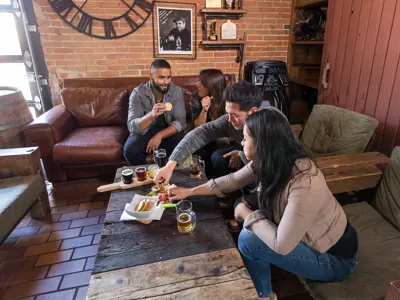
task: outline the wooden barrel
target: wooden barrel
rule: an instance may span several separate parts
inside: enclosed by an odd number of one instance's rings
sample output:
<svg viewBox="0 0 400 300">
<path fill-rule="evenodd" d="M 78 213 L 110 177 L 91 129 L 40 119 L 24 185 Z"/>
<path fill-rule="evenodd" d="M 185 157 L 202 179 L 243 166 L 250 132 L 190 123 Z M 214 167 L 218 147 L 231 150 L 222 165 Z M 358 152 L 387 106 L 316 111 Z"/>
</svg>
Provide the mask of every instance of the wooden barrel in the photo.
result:
<svg viewBox="0 0 400 300">
<path fill-rule="evenodd" d="M 0 87 L 0 149 L 24 147 L 24 141 L 22 133 L 22 128 L 33 120 L 33 118 L 28 105 L 22 93 L 19 89 L 11 87 Z"/>
</svg>

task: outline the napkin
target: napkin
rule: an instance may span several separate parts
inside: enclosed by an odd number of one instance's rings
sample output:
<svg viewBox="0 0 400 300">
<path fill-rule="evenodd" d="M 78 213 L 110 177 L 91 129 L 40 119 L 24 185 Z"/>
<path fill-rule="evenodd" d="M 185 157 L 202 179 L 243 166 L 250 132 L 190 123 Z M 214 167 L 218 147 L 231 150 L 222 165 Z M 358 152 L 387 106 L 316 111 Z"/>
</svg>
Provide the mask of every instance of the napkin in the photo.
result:
<svg viewBox="0 0 400 300">
<path fill-rule="evenodd" d="M 160 205 L 159 205 L 155 207 L 149 216 L 149 217 L 146 218 L 146 220 L 160 220 L 162 216 L 165 209 Z M 134 217 L 128 214 L 125 210 L 127 210 L 130 204 L 131 203 L 126 203 L 125 208 L 120 218 L 120 221 L 139 221 L 144 219 Z"/>
</svg>

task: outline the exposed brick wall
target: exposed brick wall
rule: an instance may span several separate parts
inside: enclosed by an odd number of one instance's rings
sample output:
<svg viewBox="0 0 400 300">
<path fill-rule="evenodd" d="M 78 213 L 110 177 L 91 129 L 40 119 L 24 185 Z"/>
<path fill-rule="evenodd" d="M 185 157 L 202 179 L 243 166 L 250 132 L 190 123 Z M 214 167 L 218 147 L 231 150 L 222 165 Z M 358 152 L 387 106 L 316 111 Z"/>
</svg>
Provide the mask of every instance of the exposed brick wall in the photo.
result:
<svg viewBox="0 0 400 300">
<path fill-rule="evenodd" d="M 103 40 L 89 37 L 71 28 L 53 11 L 47 0 L 34 0 L 35 11 L 41 36 L 41 41 L 50 77 L 50 81 L 54 104 L 60 103 L 59 88 L 62 79 L 68 77 L 107 77 L 130 76 L 147 76 L 148 68 L 153 59 L 153 47 L 152 20 L 151 16 L 139 30 L 124 38 L 113 40 Z M 284 25 L 290 24 L 291 0 L 243 0 L 244 7 L 248 12 L 242 19 L 233 21 L 237 26 L 238 36 L 242 37 L 245 31 L 247 35 L 247 40 L 245 61 L 262 60 L 287 60 L 288 30 L 284 30 Z M 240 65 L 234 61 L 238 51 L 233 49 L 229 50 L 204 49 L 198 46 L 196 60 L 169 60 L 172 66 L 173 74 L 185 75 L 198 73 L 203 68 L 218 68 L 225 72 L 238 73 Z M 96 1 L 98 16 L 106 17 L 113 4 L 117 5 L 121 1 L 111 0 L 90 0 L 91 5 Z M 201 28 L 202 18 L 198 13 L 197 22 L 197 46 L 202 39 L 202 32 Z M 196 2 L 198 11 L 205 6 L 205 0 L 180 0 L 184 2 Z M 217 27 L 221 25 L 226 20 L 218 20 Z"/>
</svg>

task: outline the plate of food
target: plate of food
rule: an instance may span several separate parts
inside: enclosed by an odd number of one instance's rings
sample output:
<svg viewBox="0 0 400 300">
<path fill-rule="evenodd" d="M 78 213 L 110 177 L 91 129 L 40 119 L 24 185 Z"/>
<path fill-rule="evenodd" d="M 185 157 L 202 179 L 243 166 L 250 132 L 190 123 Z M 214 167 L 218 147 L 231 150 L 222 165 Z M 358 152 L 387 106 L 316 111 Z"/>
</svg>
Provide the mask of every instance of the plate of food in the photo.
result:
<svg viewBox="0 0 400 300">
<path fill-rule="evenodd" d="M 158 197 L 140 196 L 142 195 L 135 194 L 135 195 L 131 202 L 125 208 L 126 213 L 129 215 L 138 219 L 147 219 L 151 218 L 155 211 L 156 210 L 162 208 L 159 204 L 158 201 Z"/>
<path fill-rule="evenodd" d="M 158 203 L 161 204 L 171 203 L 169 199 L 169 198 L 172 194 L 171 193 L 171 189 L 176 187 L 176 185 L 174 184 L 169 184 L 163 185 L 165 184 L 161 184 L 159 185 L 155 185 L 151 188 L 151 192 L 147 194 L 147 196 L 152 197 L 158 197 Z"/>
</svg>

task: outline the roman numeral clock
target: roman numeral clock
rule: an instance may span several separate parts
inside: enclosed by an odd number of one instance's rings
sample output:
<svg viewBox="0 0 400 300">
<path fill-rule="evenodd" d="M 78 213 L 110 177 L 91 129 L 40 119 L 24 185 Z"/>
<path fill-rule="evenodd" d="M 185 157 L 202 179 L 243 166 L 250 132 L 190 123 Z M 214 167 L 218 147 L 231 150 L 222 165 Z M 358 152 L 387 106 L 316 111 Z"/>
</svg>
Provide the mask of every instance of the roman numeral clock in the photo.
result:
<svg viewBox="0 0 400 300">
<path fill-rule="evenodd" d="M 154 6 L 155 0 L 135 0 L 131 1 L 119 0 L 105 0 L 101 1 L 79 0 L 49 0 L 50 5 L 54 10 L 68 25 L 82 33 L 96 38 L 105 39 L 115 39 L 124 37 L 138 30 L 144 24 L 151 14 Z"/>
</svg>

